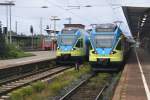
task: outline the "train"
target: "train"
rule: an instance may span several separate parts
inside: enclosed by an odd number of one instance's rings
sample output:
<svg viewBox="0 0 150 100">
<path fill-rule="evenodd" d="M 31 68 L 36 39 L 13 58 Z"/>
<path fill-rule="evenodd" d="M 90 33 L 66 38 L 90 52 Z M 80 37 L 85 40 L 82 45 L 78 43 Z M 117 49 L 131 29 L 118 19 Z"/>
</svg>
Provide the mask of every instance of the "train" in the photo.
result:
<svg viewBox="0 0 150 100">
<path fill-rule="evenodd" d="M 44 38 L 43 36 L 42 43 L 42 50 L 55 50 L 56 46 L 56 44 L 55 40 L 51 39 L 51 37 L 49 36 L 45 36 Z"/>
<path fill-rule="evenodd" d="M 90 41 L 89 59 L 89 62 L 92 67 L 92 68 L 94 71 L 105 70 L 116 70 L 120 69 L 120 67 L 123 63 L 127 53 L 130 49 L 130 43 L 119 27 L 115 24 L 109 23 L 105 24 L 100 24 L 95 26 L 90 33 L 89 39 Z"/>
<path fill-rule="evenodd" d="M 58 33 L 57 38 L 57 46 L 58 44 L 56 54 L 57 63 L 80 63 L 88 58 L 89 53 L 88 46 L 88 42 L 89 44 L 88 40 L 89 34 L 84 30 L 85 26 L 81 24 L 67 24 L 63 25 L 66 26 Z"/>
</svg>

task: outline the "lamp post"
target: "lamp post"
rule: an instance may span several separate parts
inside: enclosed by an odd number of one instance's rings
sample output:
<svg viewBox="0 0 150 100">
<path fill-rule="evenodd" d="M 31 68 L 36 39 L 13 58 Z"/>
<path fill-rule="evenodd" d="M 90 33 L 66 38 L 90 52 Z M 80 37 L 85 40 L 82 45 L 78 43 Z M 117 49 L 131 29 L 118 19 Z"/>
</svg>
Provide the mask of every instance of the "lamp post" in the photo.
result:
<svg viewBox="0 0 150 100">
<path fill-rule="evenodd" d="M 53 22 L 54 28 L 54 33 L 56 33 L 56 21 L 61 20 L 56 16 L 51 16 L 52 18 L 51 19 L 54 23 Z"/>
<path fill-rule="evenodd" d="M 9 18 L 10 22 L 9 27 L 9 42 L 11 45 L 12 41 L 12 27 L 11 29 L 12 23 L 11 24 L 12 21 L 12 12 L 11 8 L 13 4 L 14 6 L 14 2 L 12 1 L 6 1 L 9 5 Z"/>
<path fill-rule="evenodd" d="M 44 18 L 40 17 L 40 33 L 42 36 L 42 29 L 43 23 L 43 19 Z"/>
<path fill-rule="evenodd" d="M 42 42 L 43 36 L 42 38 L 42 34 L 43 30 L 42 32 L 43 26 L 43 19 L 44 18 L 40 17 L 40 30 L 41 38 L 40 36 Z M 44 9 L 48 8 L 48 6 L 41 6 L 42 9 Z"/>
<path fill-rule="evenodd" d="M 9 43 L 12 43 L 11 30 L 11 16 L 12 18 L 11 13 L 12 15 L 11 7 L 15 5 L 13 1 L 7 1 L 4 3 L 0 3 L 1 6 L 6 6 L 7 7 L 6 10 L 7 15 L 6 16 L 6 23 L 8 28 L 8 6 L 9 8 L 9 18 L 10 22 L 9 27 Z M 7 32 L 7 36 L 8 38 L 8 34 Z"/>
<path fill-rule="evenodd" d="M 55 38 L 56 34 L 56 21 L 57 21 L 61 20 L 56 16 L 51 16 L 51 19 L 54 23 L 53 22 L 54 26 L 53 32 L 54 31 L 53 35 L 54 39 L 53 37 L 52 47 L 54 51 L 55 49 L 54 43 L 56 38 L 56 36 Z"/>
<path fill-rule="evenodd" d="M 43 19 L 44 18 L 40 17 L 40 33 L 42 36 L 42 29 L 43 23 Z M 41 8 L 43 8 L 44 9 L 49 7 L 47 6 L 41 6 Z"/>
</svg>

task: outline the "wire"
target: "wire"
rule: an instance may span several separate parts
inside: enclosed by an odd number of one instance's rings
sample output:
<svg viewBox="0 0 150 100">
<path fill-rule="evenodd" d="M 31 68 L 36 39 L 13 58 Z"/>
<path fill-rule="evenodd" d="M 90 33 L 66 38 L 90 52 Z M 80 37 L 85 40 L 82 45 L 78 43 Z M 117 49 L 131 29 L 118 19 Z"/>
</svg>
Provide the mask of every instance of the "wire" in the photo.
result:
<svg viewBox="0 0 150 100">
<path fill-rule="evenodd" d="M 67 10 L 61 6 L 57 4 L 56 4 L 53 2 L 48 1 L 50 5 L 51 4 L 52 4 L 59 8 L 69 12 L 70 13 L 77 17 L 81 20 L 81 19 L 87 21 L 91 22 L 89 21 L 91 20 L 83 18 L 80 16 L 76 14 L 69 10 Z"/>
<path fill-rule="evenodd" d="M 113 2 L 110 2 L 107 0 L 108 3 L 112 9 L 114 14 L 115 15 L 116 15 L 117 15 L 115 11 L 114 11 L 116 8 L 113 8 L 112 3 Z M 125 26 L 124 33 L 127 29 L 127 27 L 130 27 L 128 25 L 124 24 L 125 25 L 124 28 Z M 117 18 L 116 19 L 120 19 L 116 16 L 115 16 L 114 19 L 116 18 L 115 17 Z M 130 28 L 129 31 L 130 35 L 132 35 L 130 31 Z M 117 8 L 121 8 L 121 5 L 118 7 Z M 126 20 L 126 22 L 127 22 L 127 21 Z M 120 27 L 121 27 L 121 26 L 120 25 Z M 123 27 L 123 26 L 122 25 L 122 27 Z"/>
</svg>

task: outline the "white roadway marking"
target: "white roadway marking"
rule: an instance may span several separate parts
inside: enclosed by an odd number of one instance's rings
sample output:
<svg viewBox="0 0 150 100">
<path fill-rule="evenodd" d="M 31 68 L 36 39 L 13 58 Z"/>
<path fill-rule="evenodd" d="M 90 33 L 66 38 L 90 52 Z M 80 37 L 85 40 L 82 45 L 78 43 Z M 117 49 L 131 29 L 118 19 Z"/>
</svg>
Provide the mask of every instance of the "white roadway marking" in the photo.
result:
<svg viewBox="0 0 150 100">
<path fill-rule="evenodd" d="M 150 100 L 150 93 L 149 88 L 147 84 L 147 82 L 144 75 L 141 64 L 139 60 L 139 58 L 136 50 L 135 49 L 136 56 L 140 70 L 142 79 L 144 86 L 147 98 L 147 100 Z"/>
</svg>

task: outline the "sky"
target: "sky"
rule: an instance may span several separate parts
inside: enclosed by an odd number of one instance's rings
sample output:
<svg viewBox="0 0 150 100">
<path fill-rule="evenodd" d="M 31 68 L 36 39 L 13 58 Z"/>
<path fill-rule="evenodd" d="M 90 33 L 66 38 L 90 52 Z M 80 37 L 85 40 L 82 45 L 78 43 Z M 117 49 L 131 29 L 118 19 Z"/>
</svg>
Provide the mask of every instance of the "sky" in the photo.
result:
<svg viewBox="0 0 150 100">
<path fill-rule="evenodd" d="M 61 30 L 63 28 L 63 24 L 64 24 L 68 23 L 68 19 L 67 21 L 66 18 L 71 17 L 72 19 L 72 23 L 78 23 L 85 24 L 87 28 L 91 27 L 88 25 L 92 24 L 111 23 L 115 21 L 122 21 L 121 25 L 120 26 L 123 31 L 126 35 L 131 35 L 130 31 L 123 13 L 121 6 L 125 6 L 150 7 L 150 0 L 14 0 L 15 6 L 12 7 L 12 30 L 16 31 L 15 30 L 15 24 L 16 20 L 18 24 L 17 26 L 18 30 L 18 34 L 24 33 L 22 34 L 30 35 L 30 25 L 32 25 L 34 29 L 34 34 L 40 34 L 40 21 L 42 18 L 42 27 L 43 33 L 41 34 L 45 34 L 47 33 L 43 30 L 46 28 L 46 25 L 50 25 L 53 30 L 53 22 L 50 20 L 51 16 L 58 16 L 59 20 L 60 18 L 62 20 L 57 21 L 57 30 Z M 6 26 L 6 11 L 7 11 L 5 6 L 0 6 L 0 19 L 2 22 L 3 26 Z M 47 6 L 49 8 L 40 8 L 43 6 Z M 0 2 L 4 2 L 7 0 L 0 0 Z M 84 6 L 91 5 L 91 7 L 86 7 Z M 75 7 L 67 7 L 69 6 L 77 6 Z"/>
</svg>

